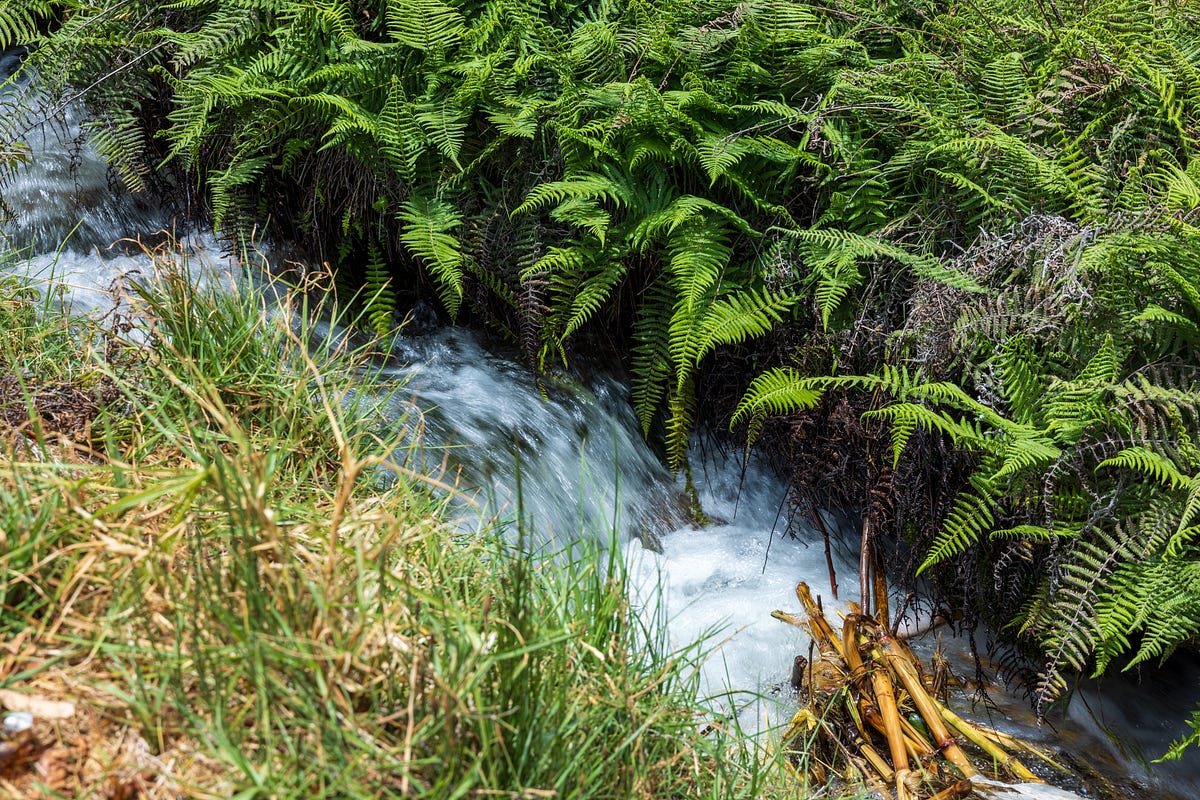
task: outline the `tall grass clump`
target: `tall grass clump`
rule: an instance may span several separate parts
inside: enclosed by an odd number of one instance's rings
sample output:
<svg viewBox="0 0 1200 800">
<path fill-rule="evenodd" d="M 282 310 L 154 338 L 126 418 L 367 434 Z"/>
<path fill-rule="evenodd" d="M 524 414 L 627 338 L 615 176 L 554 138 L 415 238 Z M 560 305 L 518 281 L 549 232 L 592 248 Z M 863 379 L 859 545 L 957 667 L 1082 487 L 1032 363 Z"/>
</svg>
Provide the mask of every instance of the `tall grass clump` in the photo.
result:
<svg viewBox="0 0 1200 800">
<path fill-rule="evenodd" d="M 448 494 L 409 467 L 410 446 L 369 414 L 389 388 L 373 380 L 371 345 L 323 335 L 312 321 L 337 311 L 311 307 L 298 291 L 270 309 L 260 292 L 196 282 L 174 253 L 158 252 L 158 276 L 134 288 L 105 325 L 35 312 L 36 295 L 17 280 L 0 283 L 0 316 L 25 319 L 28 335 L 6 339 L 0 357 L 6 375 L 40 342 L 56 337 L 67 343 L 55 368 L 83 383 L 73 428 L 44 401 L 44 389 L 60 375 L 29 376 L 2 398 L 7 457 L 0 464 L 5 544 L 0 563 L 4 626 L 14 645 L 0 663 L 0 689 L 77 699 L 76 725 L 37 720 L 32 734 L 44 747 L 25 771 L 10 762 L 0 776 L 17 790 L 86 797 L 99 786 L 131 787 L 145 797 L 732 797 L 761 795 L 773 777 L 748 749 L 735 747 L 719 730 L 704 738 L 694 679 L 698 651 L 668 652 L 660 621 L 641 618 L 630 608 L 619 550 L 581 547 L 549 558 L 526 552 L 501 531 L 469 536 L 454 533 L 439 520 Z M 103 769 L 55 771 L 36 766 L 52 754 Z"/>
</svg>

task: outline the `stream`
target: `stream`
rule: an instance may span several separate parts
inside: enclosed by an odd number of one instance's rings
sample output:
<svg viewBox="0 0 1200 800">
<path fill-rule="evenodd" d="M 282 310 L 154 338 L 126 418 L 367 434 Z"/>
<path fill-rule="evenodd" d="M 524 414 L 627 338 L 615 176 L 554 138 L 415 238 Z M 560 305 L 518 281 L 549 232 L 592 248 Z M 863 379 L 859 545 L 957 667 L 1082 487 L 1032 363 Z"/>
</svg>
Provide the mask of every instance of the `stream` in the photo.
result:
<svg viewBox="0 0 1200 800">
<path fill-rule="evenodd" d="M 407 388 L 387 413 L 400 425 L 415 403 L 422 411 L 427 462 L 437 464 L 444 453 L 490 517 L 511 517 L 517 508 L 515 466 L 520 463 L 523 505 L 541 542 L 551 546 L 582 536 L 617 537 L 630 572 L 634 603 L 648 613 L 664 613 L 673 642 L 682 647 L 704 636 L 715 649 L 702 667 L 701 685 L 715 714 L 736 714 L 744 730 L 765 730 L 787 722 L 794 711 L 794 692 L 786 685 L 794 656 L 809 652 L 806 635 L 769 617 L 771 609 L 799 610 L 793 587 L 802 579 L 830 606 L 833 599 L 821 535 L 801 529 L 797 540 L 783 537 L 785 483 L 760 463 L 743 464 L 740 454 L 696 443 L 691 451 L 696 486 L 711 523 L 699 528 L 688 523 L 682 489 L 642 439 L 625 387 L 617 378 L 556 379 L 540 390 L 531 374 L 512 357 L 489 350 L 468 330 L 432 326 L 396 337 L 384 373 Z M 148 257 L 113 244 L 173 227 L 164 212 L 119 190 L 98 157 L 79 138 L 79 111 L 69 105 L 53 123 L 31 119 L 30 162 L 0 192 L 13 218 L 0 224 L 4 245 L 23 251 L 10 270 L 65 287 L 64 299 L 77 311 L 106 308 L 112 282 L 132 272 L 151 273 Z M 1033 721 L 1025 698 L 994 686 L 992 713 L 963 701 L 959 713 L 992 722 L 1014 734 L 1045 744 L 1074 766 L 1094 765 L 1065 794 L 1051 788 L 1024 791 L 1026 797 L 1200 797 L 1200 755 L 1192 751 L 1183 761 L 1145 772 L 1137 758 L 1156 757 L 1184 730 L 1184 713 L 1200 703 L 1200 661 L 1179 659 L 1167 666 L 1174 674 L 1145 670 L 1142 686 L 1129 678 L 1088 684 L 1052 728 Z M 193 257 L 214 272 L 241 273 L 211 235 L 191 234 L 183 238 Z M 847 544 L 854 536 L 836 536 L 835 568 L 842 587 L 856 585 L 857 555 Z M 942 646 L 961 672 L 971 674 L 967 640 L 944 636 Z M 922 640 L 923 656 L 932 651 L 937 634 Z M 1190 698 L 1178 695 L 1180 682 L 1193 688 Z"/>
</svg>

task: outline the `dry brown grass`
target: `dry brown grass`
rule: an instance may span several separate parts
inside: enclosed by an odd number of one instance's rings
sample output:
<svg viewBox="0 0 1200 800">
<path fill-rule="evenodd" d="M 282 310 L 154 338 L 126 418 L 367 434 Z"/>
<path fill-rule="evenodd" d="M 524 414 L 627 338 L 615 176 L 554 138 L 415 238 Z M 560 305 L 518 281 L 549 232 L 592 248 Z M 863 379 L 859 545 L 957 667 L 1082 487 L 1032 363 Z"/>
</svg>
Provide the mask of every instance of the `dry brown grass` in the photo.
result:
<svg viewBox="0 0 1200 800">
<path fill-rule="evenodd" d="M 27 641 L 14 652 L 7 652 L 0 666 L 0 680 L 24 700 L 5 704 L 33 710 L 33 728 L 6 742 L 10 749 L 0 751 L 0 796 L 13 798 L 92 797 L 107 800 L 175 800 L 182 797 L 204 800 L 231 796 L 237 784 L 227 765 L 212 757 L 191 738 L 181 733 L 156 742 L 148 742 L 125 701 L 101 687 L 117 685 L 121 678 L 105 670 L 98 658 L 62 665 L 60 648 Z M 57 716 L 40 713 L 49 706 Z M 26 680 L 13 677 L 32 672 Z M 70 714 L 52 707 L 70 708 Z"/>
</svg>

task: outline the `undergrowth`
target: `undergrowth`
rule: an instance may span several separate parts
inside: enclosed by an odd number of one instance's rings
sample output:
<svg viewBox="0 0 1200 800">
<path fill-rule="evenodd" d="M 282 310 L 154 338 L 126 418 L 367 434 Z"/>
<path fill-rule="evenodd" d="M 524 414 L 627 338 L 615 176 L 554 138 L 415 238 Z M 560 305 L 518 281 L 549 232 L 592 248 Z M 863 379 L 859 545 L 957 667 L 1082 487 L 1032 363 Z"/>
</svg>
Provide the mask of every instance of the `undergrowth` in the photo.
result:
<svg viewBox="0 0 1200 800">
<path fill-rule="evenodd" d="M 695 680 L 700 650 L 669 651 L 660 619 L 645 619 L 630 608 L 619 550 L 580 546 L 551 556 L 531 554 L 506 530 L 458 536 L 440 521 L 448 496 L 438 479 L 410 470 L 409 449 L 360 408 L 373 384 L 371 350 L 319 335 L 312 321 L 337 310 L 312 308 L 298 291 L 270 310 L 259 293 L 196 281 L 174 255 L 158 253 L 159 275 L 129 290 L 102 324 L 52 310 L 28 284 L 9 277 L 0 282 L 0 405 L 5 456 L 0 462 L 0 625 L 9 644 L 0 656 L 0 686 L 35 698 L 78 701 L 69 720 L 37 719 L 28 749 L 0 766 L 0 791 L 13 796 L 96 797 L 717 797 L 768 796 L 781 776 L 718 726 L 705 736 Z"/>
</svg>

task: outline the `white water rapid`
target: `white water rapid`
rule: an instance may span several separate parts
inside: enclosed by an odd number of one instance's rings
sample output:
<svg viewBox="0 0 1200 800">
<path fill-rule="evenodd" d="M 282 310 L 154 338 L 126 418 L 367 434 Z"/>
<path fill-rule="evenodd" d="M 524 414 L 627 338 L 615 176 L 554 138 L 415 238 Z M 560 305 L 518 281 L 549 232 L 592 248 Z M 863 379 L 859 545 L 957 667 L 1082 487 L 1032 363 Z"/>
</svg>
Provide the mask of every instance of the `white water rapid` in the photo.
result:
<svg viewBox="0 0 1200 800">
<path fill-rule="evenodd" d="M 439 463 L 444 450 L 490 513 L 503 517 L 515 513 L 515 464 L 520 463 L 523 504 L 543 542 L 564 543 L 586 532 L 599 537 L 619 533 L 639 607 L 665 612 L 671 638 L 681 647 L 705 635 L 716 648 L 703 667 L 702 685 L 718 715 L 736 708 L 744 729 L 760 730 L 789 721 L 788 680 L 794 655 L 808 655 L 808 639 L 796 629 L 769 618 L 772 609 L 799 611 L 793 587 L 803 579 L 830 605 L 832 597 L 822 541 L 781 539 L 784 484 L 759 463 L 743 471 L 740 457 L 694 448 L 695 482 L 711 524 L 698 528 L 685 524 L 687 506 L 681 490 L 643 441 L 630 408 L 626 389 L 614 379 L 554 381 L 540 392 L 532 375 L 512 359 L 488 351 L 470 332 L 446 328 L 396 338 L 386 374 L 403 383 L 424 417 L 428 462 Z M 147 256 L 111 244 L 151 234 L 172 224 L 158 208 L 123 193 L 79 134 L 79 113 L 70 106 L 52 123 L 30 118 L 31 163 L 0 192 L 13 217 L 0 225 L 0 245 L 24 251 L 14 270 L 67 287 L 66 297 L 78 311 L 106 306 L 106 290 L 120 275 L 151 269 Z M 1194 770 L 1192 783 L 1176 777 L 1164 784 L 1132 776 L 1128 785 L 1144 787 L 1148 797 L 1200 797 L 1200 770 Z M 218 271 L 235 269 L 213 237 L 184 232 L 192 253 Z M 1095 726 L 1074 718 L 1061 723 L 1080 758 L 1101 741 Z M 855 553 L 835 552 L 837 575 L 843 586 L 856 585 Z M 408 398 L 388 410 L 397 421 L 408 417 Z M 1009 722 L 1019 735 L 1038 736 L 1034 729 L 1015 718 Z M 1064 797 L 1032 787 L 1019 793 L 1025 797 Z M 13 113 L 14 88 L 10 86 L 0 113 Z M 643 548 L 643 541 L 653 541 L 661 552 Z"/>
</svg>

